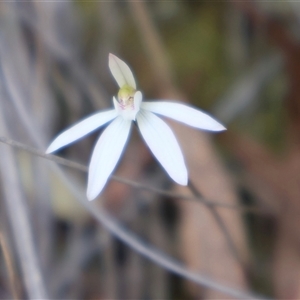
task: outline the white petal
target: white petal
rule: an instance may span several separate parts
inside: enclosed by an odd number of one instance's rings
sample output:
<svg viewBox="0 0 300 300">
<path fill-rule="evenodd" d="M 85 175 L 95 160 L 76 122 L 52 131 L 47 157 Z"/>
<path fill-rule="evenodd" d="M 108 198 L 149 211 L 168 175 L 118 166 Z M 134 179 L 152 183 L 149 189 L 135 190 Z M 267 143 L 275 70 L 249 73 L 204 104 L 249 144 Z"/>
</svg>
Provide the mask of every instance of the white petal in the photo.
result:
<svg viewBox="0 0 300 300">
<path fill-rule="evenodd" d="M 119 104 L 116 98 L 114 97 L 113 96 L 113 101 L 114 107 L 118 114 L 120 113 L 121 109 Z"/>
<path fill-rule="evenodd" d="M 155 115 L 150 112 L 145 111 L 141 110 L 137 117 L 138 126 L 144 139 L 151 150 L 155 156 L 162 165 L 173 180 L 182 185 L 187 185 L 188 176 L 182 153 L 177 141 L 173 133 L 167 124 Z"/>
<path fill-rule="evenodd" d="M 148 110 L 154 113 L 160 114 L 191 126 L 194 127 L 206 130 L 215 131 L 219 131 L 226 130 L 226 128 L 207 114 L 199 110 L 180 103 L 164 102 L 143 102 L 141 106 L 143 109 Z"/>
<path fill-rule="evenodd" d="M 111 111 L 101 112 L 93 115 L 87 118 L 76 124 L 59 135 L 55 138 L 46 151 L 46 153 L 50 153 L 55 151 L 83 137 L 99 127 L 117 117 L 117 112 L 114 110 L 109 110 Z"/>
<path fill-rule="evenodd" d="M 124 120 L 123 118 L 119 116 L 106 128 L 102 134 L 97 142 L 93 152 L 89 168 L 88 180 L 87 197 L 90 201 L 96 198 L 103 188 L 106 183 L 109 176 L 114 169 L 120 157 L 128 137 L 130 130 L 131 125 L 131 121 Z"/>
<path fill-rule="evenodd" d="M 140 108 L 142 101 L 143 97 L 141 92 L 140 91 L 136 91 L 135 95 L 134 96 L 134 109 L 137 113 L 140 109 Z"/>
<path fill-rule="evenodd" d="M 114 55 L 110 53 L 109 56 L 109 67 L 111 71 L 111 72 L 118 84 L 121 89 L 125 84 L 126 84 L 130 86 L 135 89 L 136 89 L 136 85 L 134 77 L 130 69 L 127 64 Z"/>
</svg>

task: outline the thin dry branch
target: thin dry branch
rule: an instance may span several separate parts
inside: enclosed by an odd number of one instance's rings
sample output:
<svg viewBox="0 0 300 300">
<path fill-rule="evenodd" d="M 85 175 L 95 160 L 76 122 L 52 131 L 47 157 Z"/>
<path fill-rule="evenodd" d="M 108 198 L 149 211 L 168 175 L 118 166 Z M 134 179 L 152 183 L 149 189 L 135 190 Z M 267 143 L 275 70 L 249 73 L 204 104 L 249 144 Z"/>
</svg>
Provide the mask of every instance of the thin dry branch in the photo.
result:
<svg viewBox="0 0 300 300">
<path fill-rule="evenodd" d="M 172 73 L 168 62 L 168 58 L 166 54 L 160 37 L 150 17 L 143 1 L 128 1 L 128 4 L 132 12 L 133 19 L 135 22 L 142 42 L 150 60 L 153 73 L 156 74 L 156 85 L 163 89 L 174 90 L 174 86 L 172 82 Z"/>
<path fill-rule="evenodd" d="M 130 186 L 134 188 L 144 190 L 168 197 L 178 199 L 191 200 L 195 200 L 200 202 L 208 207 L 215 207 L 227 209 L 232 209 L 241 211 L 242 213 L 265 214 L 269 214 L 273 212 L 271 212 L 261 209 L 257 207 L 240 205 L 236 205 L 219 202 L 206 199 L 200 196 L 187 196 L 179 193 L 171 192 L 151 186 L 145 184 L 139 183 L 135 181 L 123 178 L 119 176 L 111 175 L 110 177 L 111 179 Z M 37 149 L 24 144 L 2 136 L 0 138 L 0 142 L 8 145 L 25 151 L 33 155 L 43 158 L 74 169 L 84 172 L 88 172 L 88 167 L 77 162 L 72 161 L 55 155 L 47 154 Z"/>
<path fill-rule="evenodd" d="M 225 294 L 238 299 L 265 299 L 267 298 L 252 294 L 220 284 L 211 279 L 196 272 L 191 271 L 187 269 L 180 263 L 170 258 L 170 257 L 151 246 L 140 241 L 136 236 L 129 232 L 104 210 L 98 207 L 82 198 L 81 202 L 90 213 L 114 235 L 131 247 L 136 251 L 167 270 L 183 277 L 198 284 Z"/>
<path fill-rule="evenodd" d="M 227 228 L 227 227 L 220 214 L 216 211 L 216 207 L 212 206 L 206 205 L 215 221 L 226 239 L 229 248 L 231 252 L 235 258 L 240 264 L 242 267 L 246 277 L 249 277 L 251 269 L 250 268 L 249 264 L 245 261 L 244 260 L 240 254 L 232 238 L 230 233 Z M 201 197 L 201 193 L 191 181 L 190 180 L 188 186 L 193 194 L 198 197 Z"/>
<path fill-rule="evenodd" d="M 85 65 L 80 62 L 80 60 L 74 52 L 71 47 L 65 44 L 59 43 L 57 37 L 49 33 L 49 31 L 42 30 L 41 24 L 35 21 L 30 12 L 25 10 L 20 7 L 16 7 L 16 11 L 20 19 L 26 23 L 38 36 L 44 44 L 47 49 L 52 56 L 58 61 L 64 62 L 70 69 L 76 80 L 76 84 L 82 88 L 89 96 L 93 103 L 96 108 L 103 108 L 106 106 L 104 105 L 110 98 L 107 94 L 105 90 L 98 81 L 95 80 L 95 79 L 86 68 Z"/>
</svg>

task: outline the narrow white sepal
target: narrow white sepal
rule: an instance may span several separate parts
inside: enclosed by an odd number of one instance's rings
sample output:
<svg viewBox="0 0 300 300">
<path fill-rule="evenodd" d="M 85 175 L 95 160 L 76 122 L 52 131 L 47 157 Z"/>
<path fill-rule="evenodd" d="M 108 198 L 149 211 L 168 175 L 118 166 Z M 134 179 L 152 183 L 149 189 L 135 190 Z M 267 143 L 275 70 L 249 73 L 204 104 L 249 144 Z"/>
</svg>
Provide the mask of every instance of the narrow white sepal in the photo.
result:
<svg viewBox="0 0 300 300">
<path fill-rule="evenodd" d="M 111 72 L 113 76 L 117 82 L 120 88 L 122 88 L 125 84 L 130 86 L 135 89 L 136 89 L 136 85 L 134 77 L 130 69 L 127 64 L 114 55 L 110 53 L 109 56 L 109 67 Z"/>
<path fill-rule="evenodd" d="M 113 101 L 114 107 L 117 113 L 119 114 L 121 110 L 120 105 L 119 105 L 117 100 L 114 96 L 113 98 Z"/>
<path fill-rule="evenodd" d="M 141 108 L 179 121 L 191 126 L 194 127 L 206 130 L 215 131 L 221 131 L 226 130 L 226 128 L 207 114 L 199 110 L 180 103 L 164 102 L 158 101 L 160 102 L 154 101 L 156 102 L 142 102 Z"/>
<path fill-rule="evenodd" d="M 131 121 L 125 120 L 120 116 L 119 116 L 106 128 L 98 140 L 94 149 L 89 167 L 88 179 L 87 196 L 88 200 L 92 200 L 96 198 L 102 190 L 106 183 L 108 178 L 114 169 L 121 155 L 129 134 L 131 125 Z"/>
<path fill-rule="evenodd" d="M 187 171 L 181 150 L 175 137 L 172 131 L 167 124 L 158 117 L 152 113 L 147 111 L 141 110 L 137 116 L 137 120 L 138 126 L 144 139 L 154 155 L 165 169 L 169 175 L 173 180 L 179 184 L 183 185 L 187 185 L 188 177 Z"/>
<path fill-rule="evenodd" d="M 46 153 L 50 153 L 55 151 L 81 138 L 103 125 L 108 122 L 117 117 L 117 113 L 116 110 L 109 110 L 109 111 L 97 113 L 85 119 L 66 130 L 55 138 L 46 151 Z"/>
<path fill-rule="evenodd" d="M 135 121 L 137 113 L 139 112 L 143 97 L 141 92 L 140 91 L 136 91 L 134 97 L 134 109 L 135 113 L 133 121 L 134 119 Z"/>
</svg>

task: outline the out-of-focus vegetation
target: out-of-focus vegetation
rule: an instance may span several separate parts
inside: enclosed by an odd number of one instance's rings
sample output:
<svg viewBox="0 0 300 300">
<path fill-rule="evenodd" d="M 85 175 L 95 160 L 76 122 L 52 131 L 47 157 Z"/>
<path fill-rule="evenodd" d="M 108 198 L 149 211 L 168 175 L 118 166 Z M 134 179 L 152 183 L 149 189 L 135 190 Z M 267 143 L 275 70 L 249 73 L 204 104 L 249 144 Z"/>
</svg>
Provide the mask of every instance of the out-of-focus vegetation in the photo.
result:
<svg viewBox="0 0 300 300">
<path fill-rule="evenodd" d="M 230 1 L 226 2 L 204 1 L 122 1 L 0 2 L 0 135 L 43 151 L 56 134 L 89 114 L 112 106 L 112 96 L 117 94 L 117 86 L 108 69 L 108 53 L 114 53 L 130 65 L 145 99 L 180 99 L 209 112 L 225 124 L 227 132 L 211 136 L 172 124 L 184 152 L 191 180 L 204 198 L 218 204 L 209 206 L 198 201 L 163 195 L 112 180 L 92 207 L 85 198 L 86 175 L 73 168 L 60 170 L 56 164 L 19 150 L 0 145 L 1 202 L 0 243 L 2 252 L 0 268 L 0 298 L 97 299 L 228 299 L 234 296 L 170 273 L 154 259 L 154 263 L 136 253 L 138 247 L 134 242 L 129 248 L 128 237 L 137 234 L 147 246 L 152 245 L 182 262 L 188 268 L 231 288 L 276 298 L 300 299 L 300 235 L 299 226 L 300 204 L 300 156 L 299 151 L 300 121 L 300 4 L 293 2 Z M 179 188 L 173 184 L 150 154 L 134 129 L 129 144 L 115 173 L 124 178 L 180 194 L 191 194 L 188 188 Z M 93 146 L 98 132 L 60 151 L 57 155 L 88 165 Z M 104 210 L 114 217 L 110 226 L 104 217 L 99 216 Z M 125 242 L 118 239 L 123 236 L 115 226 L 116 219 L 125 231 Z M 220 207 L 229 204 L 235 208 Z"/>
</svg>

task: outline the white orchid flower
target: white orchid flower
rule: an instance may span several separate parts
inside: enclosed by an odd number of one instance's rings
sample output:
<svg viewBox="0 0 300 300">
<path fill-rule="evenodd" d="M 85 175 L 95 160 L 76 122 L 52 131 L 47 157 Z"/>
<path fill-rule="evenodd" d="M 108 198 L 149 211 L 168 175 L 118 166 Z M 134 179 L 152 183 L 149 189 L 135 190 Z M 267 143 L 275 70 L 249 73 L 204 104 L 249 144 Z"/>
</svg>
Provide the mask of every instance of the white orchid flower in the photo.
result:
<svg viewBox="0 0 300 300">
<path fill-rule="evenodd" d="M 113 171 L 122 153 L 129 135 L 132 121 L 136 121 L 141 134 L 150 149 L 172 179 L 179 184 L 183 185 L 187 185 L 188 179 L 188 173 L 180 147 L 172 131 L 167 124 L 155 115 L 157 114 L 171 118 L 196 128 L 213 131 L 222 131 L 226 128 L 205 113 L 180 103 L 159 101 L 153 102 L 142 102 L 142 93 L 136 90 L 136 83 L 130 68 L 121 60 L 111 53 L 109 56 L 109 67 L 120 88 L 117 98 L 113 97 L 114 109 L 97 113 L 87 118 L 60 134 L 49 146 L 46 153 L 51 153 L 81 138 L 107 123 L 112 121 L 104 131 L 97 142 L 92 155 L 89 167 L 88 177 L 87 198 L 91 200 L 95 199 L 103 189 L 110 175 Z"/>
</svg>

